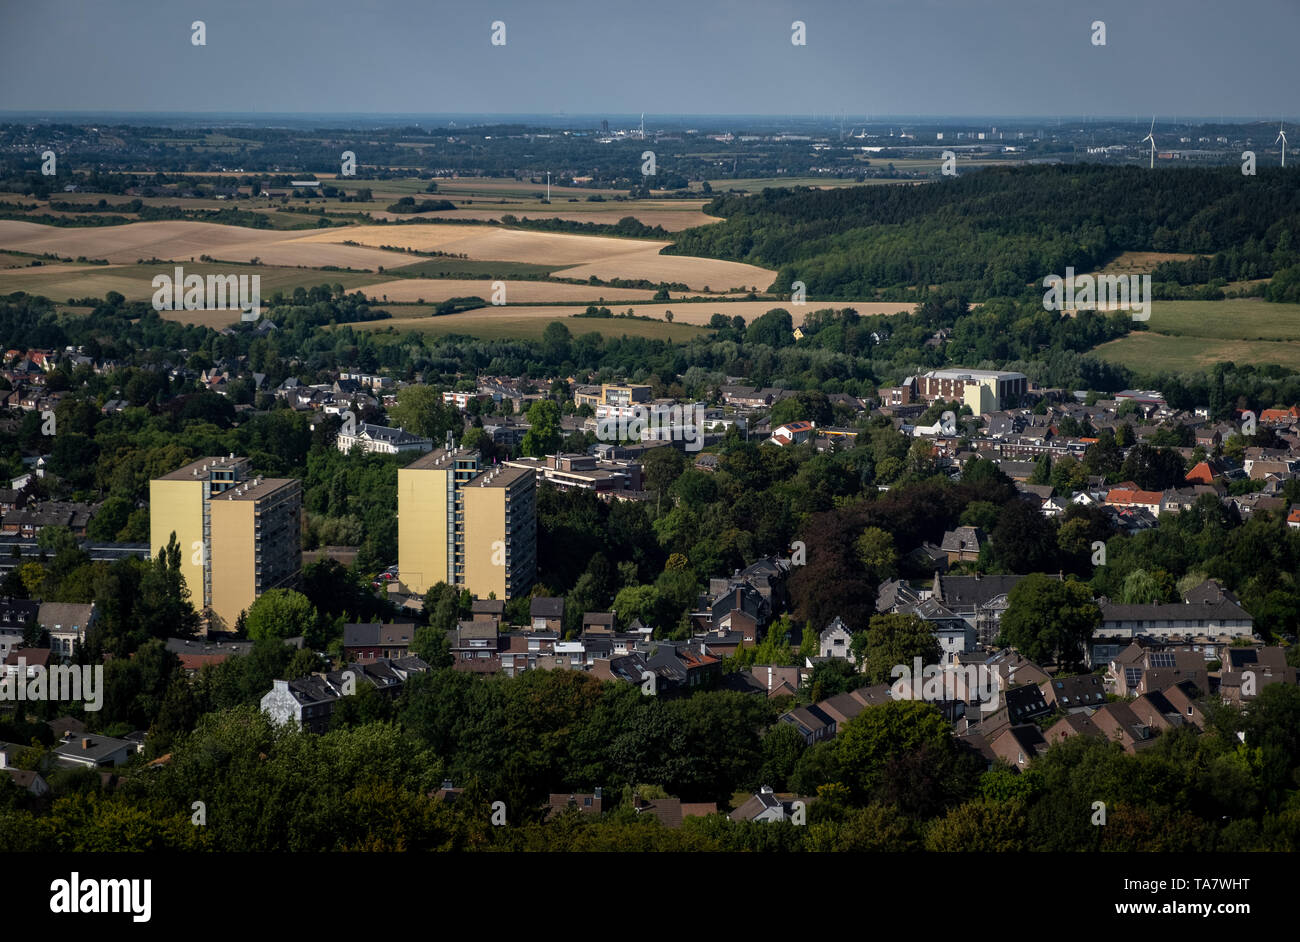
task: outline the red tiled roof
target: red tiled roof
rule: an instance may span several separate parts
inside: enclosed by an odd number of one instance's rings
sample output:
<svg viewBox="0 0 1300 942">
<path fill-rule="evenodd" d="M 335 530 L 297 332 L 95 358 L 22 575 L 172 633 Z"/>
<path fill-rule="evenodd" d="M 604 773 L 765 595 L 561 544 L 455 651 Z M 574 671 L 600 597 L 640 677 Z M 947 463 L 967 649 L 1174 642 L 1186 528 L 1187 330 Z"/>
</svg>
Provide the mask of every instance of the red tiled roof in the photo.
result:
<svg viewBox="0 0 1300 942">
<path fill-rule="evenodd" d="M 1113 488 L 1107 493 L 1106 502 L 1112 504 L 1141 504 L 1160 505 L 1163 496 L 1162 492 Z"/>
</svg>

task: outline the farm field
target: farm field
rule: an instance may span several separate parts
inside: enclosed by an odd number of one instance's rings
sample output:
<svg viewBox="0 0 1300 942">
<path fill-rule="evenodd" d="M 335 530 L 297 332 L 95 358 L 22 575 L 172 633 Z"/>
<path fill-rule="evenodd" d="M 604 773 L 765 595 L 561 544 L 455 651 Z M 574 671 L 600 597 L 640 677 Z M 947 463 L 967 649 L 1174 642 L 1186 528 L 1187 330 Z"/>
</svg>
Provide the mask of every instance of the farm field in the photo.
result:
<svg viewBox="0 0 1300 942">
<path fill-rule="evenodd" d="M 411 215 L 388 213 L 385 207 L 405 195 L 418 199 L 446 199 L 456 204 L 456 209 L 420 214 L 420 218 L 499 220 L 503 215 L 512 214 L 521 218 L 557 218 L 578 222 L 613 224 L 630 215 L 649 226 L 660 226 L 670 232 L 718 221 L 716 217 L 706 215 L 700 210 L 708 198 L 681 199 L 615 200 L 624 193 L 616 190 L 552 185 L 549 205 L 544 199 L 546 184 L 525 181 L 470 178 L 437 180 L 437 193 L 426 193 L 427 181 L 418 179 L 398 180 L 355 181 L 335 178 L 330 184 L 348 193 L 365 187 L 372 190 L 373 202 L 361 204 L 314 200 L 311 204 L 314 208 L 323 205 L 327 212 L 365 212 L 376 220 L 409 220 Z M 600 201 L 588 201 L 593 196 L 602 197 Z"/>
<path fill-rule="evenodd" d="M 156 258 L 198 267 L 201 255 L 216 259 L 214 272 L 257 261 L 265 295 L 275 289 L 338 282 L 349 288 L 392 281 L 406 275 L 474 274 L 508 278 L 513 274 L 547 274 L 586 281 L 593 275 L 603 280 L 626 279 L 687 284 L 692 291 L 716 292 L 764 290 L 776 273 L 751 265 L 696 257 L 659 255 L 668 242 L 447 224 L 369 225 L 291 231 L 265 230 L 190 221 L 148 222 L 97 228 L 59 228 L 18 220 L 0 220 L 0 248 L 72 258 L 106 259 L 118 266 L 86 266 L 84 271 L 70 270 L 66 264 L 0 270 L 0 287 L 57 298 L 96 296 L 115 290 L 132 299 L 148 297 L 149 280 L 158 273 L 156 264 L 136 265 L 140 258 Z M 642 300 L 651 295 L 642 289 L 552 285 L 544 295 L 536 285 L 521 289 L 530 301 Z M 438 251 L 468 258 L 426 258 L 403 251 L 382 249 L 384 245 L 420 251 Z M 393 289 L 403 297 L 420 298 L 408 288 Z M 348 272 L 319 270 L 326 266 L 363 270 Z"/>
<path fill-rule="evenodd" d="M 562 316 L 544 312 L 558 310 L 553 308 L 491 307 L 439 317 L 428 316 L 432 308 L 425 307 L 418 316 L 409 314 L 411 307 L 389 309 L 395 316 L 390 319 L 350 324 L 351 329 L 371 332 L 378 342 L 395 342 L 411 330 L 431 336 L 464 335 L 486 340 L 540 339 L 550 322 L 561 319 L 574 336 L 595 332 L 607 337 L 629 336 L 683 341 L 702 334 L 702 328 L 684 324 L 616 318 L 574 318 L 569 314 Z M 560 308 L 573 313 L 581 312 L 582 308 Z"/>
<path fill-rule="evenodd" d="M 391 308 L 392 320 L 368 322 L 351 325 L 357 330 L 373 330 L 391 326 L 406 329 L 419 329 L 430 320 L 445 325 L 458 325 L 455 330 L 444 331 L 479 335 L 478 327 L 508 322 L 517 326 L 540 324 L 539 331 L 553 320 L 564 320 L 574 333 L 586 332 L 586 324 L 624 323 L 641 325 L 646 331 L 635 336 L 669 336 L 677 328 L 685 326 L 706 326 L 714 313 L 720 313 L 730 318 L 740 315 L 747 323 L 775 308 L 792 310 L 790 305 L 779 300 L 756 301 L 694 302 L 667 302 L 608 305 L 613 313 L 621 314 L 630 309 L 636 315 L 655 318 L 660 322 L 590 318 L 574 318 L 585 310 L 584 306 L 554 305 L 489 307 L 432 318 L 402 313 Z M 836 302 L 809 302 L 805 310 L 851 307 L 863 315 L 910 313 L 912 306 L 905 302 Z M 668 310 L 673 312 L 673 323 L 668 323 L 663 317 Z M 802 321 L 802 314 L 792 312 L 796 326 Z M 516 334 L 512 336 L 531 336 L 531 334 Z"/>
<path fill-rule="evenodd" d="M 73 297 L 102 297 L 112 290 L 120 293 L 129 301 L 150 299 L 154 292 L 151 279 L 160 274 L 173 275 L 175 265 L 171 263 L 114 266 L 92 265 L 44 265 L 34 268 L 0 269 L 0 295 L 21 291 L 61 300 Z M 348 289 L 359 288 L 375 280 L 376 275 L 302 268 L 285 268 L 194 262 L 181 262 L 186 274 L 256 274 L 260 276 L 260 290 L 264 300 L 278 290 L 288 293 L 299 287 L 310 288 L 322 284 L 341 284 Z"/>
<path fill-rule="evenodd" d="M 1142 274 L 1149 273 L 1157 266 L 1165 262 L 1189 260 L 1198 257 L 1194 254 L 1184 253 L 1144 252 L 1124 252 L 1100 269 L 1100 273 L 1113 274 Z"/>
<path fill-rule="evenodd" d="M 651 300 L 655 292 L 650 290 L 581 285 L 539 281 L 517 281 L 505 280 L 505 297 L 508 303 L 602 303 Z M 468 297 L 477 296 L 489 301 L 493 288 L 493 282 L 485 279 L 397 279 L 367 286 L 364 290 L 368 297 L 396 302 L 440 301 L 455 297 Z"/>
<path fill-rule="evenodd" d="M 592 275 L 607 280 L 619 278 L 686 283 L 692 290 L 728 291 L 732 289 L 763 290 L 774 281 L 775 272 L 747 264 L 686 256 L 663 256 L 659 254 L 668 242 L 473 226 L 428 224 L 411 226 L 360 226 L 316 231 L 299 237 L 294 244 L 331 243 L 346 239 L 367 246 L 391 245 L 423 251 L 439 251 L 467 255 L 471 259 L 492 259 L 560 266 L 554 273 L 557 277 L 587 279 Z"/>
<path fill-rule="evenodd" d="M 111 227 L 77 228 L 51 227 L 19 220 L 0 220 L 0 247 L 39 253 L 53 253 L 63 257 L 104 259 L 119 263 L 133 263 L 142 258 L 159 258 L 185 261 L 206 254 L 222 260 L 249 262 L 253 257 L 268 265 L 320 267 L 326 265 L 355 268 L 399 267 L 419 260 L 407 254 L 339 244 L 348 236 L 309 242 L 303 237 L 317 234 L 320 230 L 264 230 L 194 221 L 143 222 Z M 331 236 L 347 230 L 328 230 Z"/>
<path fill-rule="evenodd" d="M 1300 370 L 1300 314 L 1300 305 L 1276 304 L 1257 299 L 1231 299 L 1222 301 L 1154 301 L 1147 331 L 1137 332 L 1095 348 L 1093 354 L 1104 360 L 1142 372 L 1187 371 L 1207 368 L 1217 362 L 1231 361 L 1240 364 L 1275 364 Z"/>
</svg>

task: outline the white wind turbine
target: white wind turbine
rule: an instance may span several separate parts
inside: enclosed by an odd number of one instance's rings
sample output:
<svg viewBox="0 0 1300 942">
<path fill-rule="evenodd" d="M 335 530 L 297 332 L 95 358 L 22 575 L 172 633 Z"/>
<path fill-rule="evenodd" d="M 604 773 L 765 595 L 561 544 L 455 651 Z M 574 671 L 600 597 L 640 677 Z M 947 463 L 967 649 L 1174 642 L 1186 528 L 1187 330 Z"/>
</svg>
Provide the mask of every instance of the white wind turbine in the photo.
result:
<svg viewBox="0 0 1300 942">
<path fill-rule="evenodd" d="M 1147 136 L 1141 140 L 1143 144 L 1150 140 L 1151 145 L 1150 158 L 1150 168 L 1154 169 L 1155 147 L 1155 143 L 1153 135 L 1155 117 L 1153 116 L 1150 130 Z"/>
<path fill-rule="evenodd" d="M 1279 135 L 1274 143 L 1276 144 L 1280 141 L 1282 145 L 1281 158 L 1281 166 L 1285 168 L 1285 153 L 1287 140 L 1284 132 L 1282 123 L 1280 121 L 1279 130 Z"/>
</svg>

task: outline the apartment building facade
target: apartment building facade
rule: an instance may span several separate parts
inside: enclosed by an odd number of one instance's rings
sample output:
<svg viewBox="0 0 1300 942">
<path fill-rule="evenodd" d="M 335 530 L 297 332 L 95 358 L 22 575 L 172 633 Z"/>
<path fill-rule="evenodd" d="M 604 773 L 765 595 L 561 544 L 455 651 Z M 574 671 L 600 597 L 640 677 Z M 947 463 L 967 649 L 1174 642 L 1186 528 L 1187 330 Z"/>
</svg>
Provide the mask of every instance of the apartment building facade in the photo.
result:
<svg viewBox="0 0 1300 942">
<path fill-rule="evenodd" d="M 151 553 L 157 554 L 175 533 L 181 553 L 181 568 L 195 608 L 208 614 L 212 629 L 232 629 L 238 618 L 265 590 L 295 585 L 301 572 L 301 484 L 298 480 L 252 477 L 249 459 L 232 456 L 202 458 L 150 482 Z"/>
<path fill-rule="evenodd" d="M 511 599 L 527 591 L 536 575 L 536 497 L 535 474 L 532 470 L 499 466 L 485 470 L 479 451 L 446 446 L 423 456 L 398 472 L 398 518 L 399 568 L 402 582 L 412 592 L 422 594 L 439 582 L 468 589 L 481 598 Z"/>
</svg>

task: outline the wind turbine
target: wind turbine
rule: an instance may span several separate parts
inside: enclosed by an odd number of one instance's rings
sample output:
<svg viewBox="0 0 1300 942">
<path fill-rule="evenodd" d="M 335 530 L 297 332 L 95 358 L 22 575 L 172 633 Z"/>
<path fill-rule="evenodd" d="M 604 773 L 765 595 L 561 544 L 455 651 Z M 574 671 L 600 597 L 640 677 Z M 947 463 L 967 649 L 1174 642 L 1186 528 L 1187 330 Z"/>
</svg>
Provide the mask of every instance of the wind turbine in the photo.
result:
<svg viewBox="0 0 1300 942">
<path fill-rule="evenodd" d="M 1285 168 L 1285 152 L 1287 139 L 1284 132 L 1282 123 L 1280 121 L 1279 130 L 1279 135 L 1274 143 L 1276 144 L 1280 141 L 1282 145 L 1281 158 L 1281 166 Z"/>
<path fill-rule="evenodd" d="M 1150 163 L 1150 168 L 1154 169 L 1155 147 L 1155 143 L 1153 135 L 1155 117 L 1153 116 L 1150 130 L 1147 136 L 1142 139 L 1142 143 L 1149 141 L 1151 142 Z"/>
</svg>

